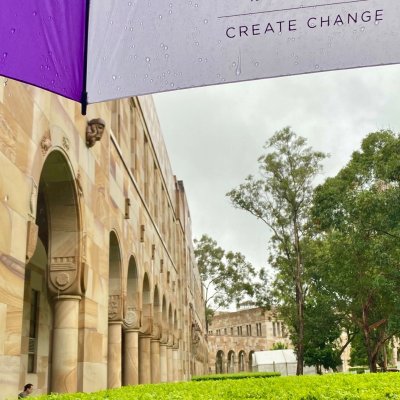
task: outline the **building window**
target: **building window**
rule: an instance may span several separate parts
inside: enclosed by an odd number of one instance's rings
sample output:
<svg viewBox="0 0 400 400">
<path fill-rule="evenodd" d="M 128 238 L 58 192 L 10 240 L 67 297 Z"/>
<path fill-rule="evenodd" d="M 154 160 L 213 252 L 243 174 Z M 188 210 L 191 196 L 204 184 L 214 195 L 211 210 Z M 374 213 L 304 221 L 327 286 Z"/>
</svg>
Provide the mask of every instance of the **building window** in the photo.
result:
<svg viewBox="0 0 400 400">
<path fill-rule="evenodd" d="M 256 332 L 257 336 L 262 336 L 262 334 L 261 323 L 256 323 Z"/>
<path fill-rule="evenodd" d="M 273 336 L 276 337 L 276 322 L 273 322 Z"/>
<path fill-rule="evenodd" d="M 224 335 L 227 335 L 227 328 L 224 328 Z"/>
<path fill-rule="evenodd" d="M 278 337 L 281 337 L 281 323 L 279 322 L 277 322 L 277 333 Z"/>
<path fill-rule="evenodd" d="M 37 346 L 38 329 L 39 317 L 39 297 L 40 295 L 39 291 L 33 290 L 31 292 L 31 303 L 30 316 L 29 333 L 28 356 L 28 373 L 36 373 Z"/>
<path fill-rule="evenodd" d="M 231 336 L 235 335 L 234 334 L 234 329 L 235 328 L 231 327 Z"/>
</svg>

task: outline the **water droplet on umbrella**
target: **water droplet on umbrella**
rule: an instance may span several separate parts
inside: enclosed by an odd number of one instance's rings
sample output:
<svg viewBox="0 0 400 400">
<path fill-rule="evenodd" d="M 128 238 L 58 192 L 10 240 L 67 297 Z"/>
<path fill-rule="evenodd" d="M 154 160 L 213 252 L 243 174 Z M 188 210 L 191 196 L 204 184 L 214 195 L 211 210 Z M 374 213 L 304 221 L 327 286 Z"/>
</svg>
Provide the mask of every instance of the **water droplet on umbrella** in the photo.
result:
<svg viewBox="0 0 400 400">
<path fill-rule="evenodd" d="M 145 59 L 148 64 L 150 61 L 150 57 L 146 57 Z"/>
<path fill-rule="evenodd" d="M 165 54 L 165 57 L 166 59 L 169 58 L 169 54 Z"/>
<path fill-rule="evenodd" d="M 201 62 L 203 61 L 202 58 L 198 58 L 198 61 Z"/>
<path fill-rule="evenodd" d="M 174 83 L 170 83 L 170 85 L 172 88 L 176 85 Z"/>
<path fill-rule="evenodd" d="M 115 76 L 114 74 L 112 77 L 113 80 L 116 80 L 117 78 L 116 74 Z"/>
<path fill-rule="evenodd" d="M 255 66 L 258 67 L 259 66 L 259 62 L 257 62 L 259 61 L 255 62 Z"/>
<path fill-rule="evenodd" d="M 320 67 L 317 63 L 315 66 L 315 69 L 319 69 Z"/>
<path fill-rule="evenodd" d="M 37 16 L 37 11 L 33 11 L 32 15 L 35 16 Z"/>
<path fill-rule="evenodd" d="M 172 14 L 172 10 L 169 10 L 169 14 Z"/>
<path fill-rule="evenodd" d="M 128 6 L 132 6 L 132 2 L 128 2 Z"/>
<path fill-rule="evenodd" d="M 207 24 L 208 22 L 208 20 L 206 19 L 204 19 L 204 24 Z"/>
<path fill-rule="evenodd" d="M 13 29 L 12 27 L 11 32 L 13 35 L 16 31 L 16 29 L 14 28 Z"/>
</svg>

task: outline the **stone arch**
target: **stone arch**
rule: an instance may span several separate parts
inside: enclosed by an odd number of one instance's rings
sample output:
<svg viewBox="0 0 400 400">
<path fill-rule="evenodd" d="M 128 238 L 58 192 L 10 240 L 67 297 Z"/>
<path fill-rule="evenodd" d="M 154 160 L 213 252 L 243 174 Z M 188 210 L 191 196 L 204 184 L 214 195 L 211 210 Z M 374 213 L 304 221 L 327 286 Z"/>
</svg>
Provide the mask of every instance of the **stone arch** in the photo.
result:
<svg viewBox="0 0 400 400">
<path fill-rule="evenodd" d="M 247 361 L 246 356 L 246 354 L 244 350 L 241 350 L 238 355 L 238 368 L 239 372 L 242 372 L 247 370 L 246 365 Z"/>
<path fill-rule="evenodd" d="M 157 285 L 155 285 L 153 297 L 153 336 L 158 339 L 160 338 L 162 328 L 161 327 L 162 317 L 162 313 L 159 290 Z"/>
<path fill-rule="evenodd" d="M 228 373 L 232 373 L 236 372 L 235 369 L 235 361 L 236 356 L 234 350 L 230 350 L 228 353 L 227 362 L 227 371 Z"/>
<path fill-rule="evenodd" d="M 123 315 L 122 282 L 122 258 L 119 241 L 115 231 L 111 231 L 109 237 L 109 282 L 108 289 L 109 289 L 108 304 L 108 363 L 107 365 L 108 387 L 111 388 L 121 387 L 122 361 L 122 319 Z"/>
<path fill-rule="evenodd" d="M 148 275 L 149 274 L 145 273 L 143 278 L 142 289 L 142 327 L 145 332 L 143 333 L 150 333 L 149 331 L 150 327 L 149 325 L 151 321 L 150 321 L 152 314 L 152 305 L 150 280 Z"/>
<path fill-rule="evenodd" d="M 168 329 L 170 333 L 170 339 L 171 341 L 171 336 L 173 336 L 173 328 L 174 324 L 173 317 L 172 305 L 170 302 L 168 312 Z"/>
<path fill-rule="evenodd" d="M 129 260 L 127 277 L 126 298 L 125 321 L 128 326 L 138 327 L 139 321 L 139 286 L 138 271 L 137 264 L 135 259 L 132 255 Z"/>
<path fill-rule="evenodd" d="M 249 352 L 248 365 L 248 369 L 251 373 L 253 369 L 253 358 L 254 350 L 252 350 Z"/>
<path fill-rule="evenodd" d="M 27 322 L 23 324 L 22 341 L 29 343 L 28 348 L 21 355 L 21 378 L 25 380 L 28 371 L 38 378 L 35 385 L 40 392 L 76 392 L 78 388 L 78 354 L 79 350 L 78 337 L 79 303 L 84 290 L 82 275 L 82 244 L 81 213 L 76 182 L 69 160 L 61 150 L 53 150 L 47 157 L 43 165 L 38 185 L 31 197 L 31 215 L 36 221 L 28 223 L 28 261 L 25 272 L 23 320 Z M 29 380 L 35 382 L 30 374 Z"/>
<path fill-rule="evenodd" d="M 216 373 L 224 373 L 225 371 L 224 365 L 225 363 L 225 356 L 223 351 L 221 350 L 219 350 L 216 355 L 216 363 L 215 365 Z"/>
</svg>

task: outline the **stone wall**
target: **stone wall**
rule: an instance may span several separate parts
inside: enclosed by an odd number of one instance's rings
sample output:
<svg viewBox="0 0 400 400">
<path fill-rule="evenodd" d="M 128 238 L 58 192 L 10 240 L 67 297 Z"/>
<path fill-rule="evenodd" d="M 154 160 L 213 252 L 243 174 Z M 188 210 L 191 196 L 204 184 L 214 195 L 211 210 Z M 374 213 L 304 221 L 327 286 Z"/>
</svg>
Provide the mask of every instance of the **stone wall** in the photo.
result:
<svg viewBox="0 0 400 400">
<path fill-rule="evenodd" d="M 203 374 L 207 369 L 207 348 L 203 332 L 204 322 L 201 287 L 197 269 L 194 264 L 189 211 L 183 183 L 174 178 L 151 96 L 90 105 L 86 116 L 80 115 L 80 105 L 37 88 L 9 80 L 0 89 L 0 375 L 1 399 L 16 395 L 26 382 L 34 383 L 36 394 L 50 392 L 92 391 L 129 384 L 190 379 L 191 374 Z"/>
</svg>

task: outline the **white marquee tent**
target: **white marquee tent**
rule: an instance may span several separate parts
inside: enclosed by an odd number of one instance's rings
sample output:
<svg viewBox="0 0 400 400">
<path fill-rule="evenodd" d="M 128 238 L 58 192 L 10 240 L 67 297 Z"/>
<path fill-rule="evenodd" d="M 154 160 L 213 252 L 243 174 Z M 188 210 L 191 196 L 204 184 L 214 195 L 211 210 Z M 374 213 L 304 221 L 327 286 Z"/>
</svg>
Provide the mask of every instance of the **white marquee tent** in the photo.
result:
<svg viewBox="0 0 400 400">
<path fill-rule="evenodd" d="M 280 372 L 282 376 L 295 375 L 296 373 L 297 360 L 294 351 L 291 349 L 281 350 L 259 351 L 253 353 L 252 364 L 252 368 L 253 372 Z M 314 367 L 304 367 L 304 374 L 315 374 L 316 372 Z"/>
</svg>

